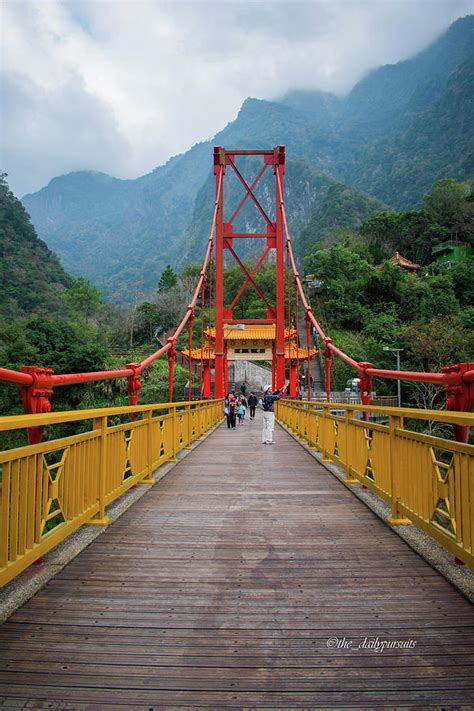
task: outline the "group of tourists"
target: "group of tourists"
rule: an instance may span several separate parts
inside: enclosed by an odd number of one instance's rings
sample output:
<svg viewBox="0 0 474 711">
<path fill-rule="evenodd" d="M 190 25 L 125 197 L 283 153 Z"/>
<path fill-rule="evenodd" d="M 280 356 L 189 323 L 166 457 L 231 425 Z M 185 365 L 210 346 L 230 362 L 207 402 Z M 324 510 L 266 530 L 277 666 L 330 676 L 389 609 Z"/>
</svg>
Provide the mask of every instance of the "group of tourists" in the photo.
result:
<svg viewBox="0 0 474 711">
<path fill-rule="evenodd" d="M 228 393 L 225 398 L 224 403 L 224 413 L 226 417 L 228 429 L 236 429 L 237 419 L 240 426 L 244 424 L 246 411 L 249 409 L 250 417 L 250 421 L 254 421 L 258 399 L 254 392 L 251 392 L 247 400 L 246 395 L 246 386 L 244 382 L 240 389 L 240 394 L 237 396 L 234 391 Z M 261 401 L 263 413 L 262 444 L 273 444 L 274 416 L 274 402 L 280 399 L 286 392 L 288 386 L 272 392 L 270 384 L 263 388 L 263 397 Z"/>
<path fill-rule="evenodd" d="M 255 417 L 255 410 L 258 402 L 257 398 L 253 392 L 251 392 L 247 400 L 245 393 L 242 389 L 240 395 L 236 396 L 235 392 L 230 392 L 226 395 L 224 403 L 224 411 L 227 421 L 227 427 L 230 429 L 235 429 L 238 420 L 239 425 L 243 425 L 247 409 L 250 411 L 250 420 L 253 421 Z"/>
</svg>

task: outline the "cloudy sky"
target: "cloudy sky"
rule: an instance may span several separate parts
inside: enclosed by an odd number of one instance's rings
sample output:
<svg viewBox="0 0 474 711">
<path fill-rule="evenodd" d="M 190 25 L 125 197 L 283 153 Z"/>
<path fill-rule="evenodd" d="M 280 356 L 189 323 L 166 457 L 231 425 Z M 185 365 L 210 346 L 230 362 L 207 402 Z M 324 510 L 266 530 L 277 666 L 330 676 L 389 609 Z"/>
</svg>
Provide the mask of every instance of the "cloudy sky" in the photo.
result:
<svg viewBox="0 0 474 711">
<path fill-rule="evenodd" d="M 291 89 L 322 89 L 342 94 L 373 67 L 407 58 L 428 44 L 458 17 L 474 11 L 474 0 L 211 0 L 0 0 L 2 29 L 0 66 L 2 111 L 0 167 L 9 174 L 9 183 L 18 196 L 40 188 L 56 175 L 82 169 L 100 170 L 121 177 L 134 177 L 147 172 L 197 141 L 208 139 L 234 118 L 246 96 L 275 99 Z"/>
</svg>

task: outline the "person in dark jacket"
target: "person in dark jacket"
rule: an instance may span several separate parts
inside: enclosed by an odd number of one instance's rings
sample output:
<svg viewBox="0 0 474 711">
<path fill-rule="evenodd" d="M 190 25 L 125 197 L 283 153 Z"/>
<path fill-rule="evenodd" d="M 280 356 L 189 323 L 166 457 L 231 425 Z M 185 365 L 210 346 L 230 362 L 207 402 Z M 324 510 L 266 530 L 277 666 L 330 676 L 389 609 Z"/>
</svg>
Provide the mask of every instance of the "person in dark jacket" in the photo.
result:
<svg viewBox="0 0 474 711">
<path fill-rule="evenodd" d="M 224 412 L 226 416 L 227 420 L 227 427 L 234 429 L 236 428 L 236 399 L 234 393 L 228 393 L 225 399 L 224 404 Z"/>
<path fill-rule="evenodd" d="M 280 399 L 286 391 L 286 387 L 280 389 L 274 392 L 271 391 L 271 385 L 264 386 L 263 405 L 263 417 L 262 440 L 262 444 L 273 444 L 274 414 L 274 402 Z"/>
<path fill-rule="evenodd" d="M 251 392 L 248 399 L 248 403 L 250 415 L 250 420 L 256 419 L 255 418 L 255 412 L 258 400 L 257 399 L 257 398 L 253 392 Z"/>
</svg>

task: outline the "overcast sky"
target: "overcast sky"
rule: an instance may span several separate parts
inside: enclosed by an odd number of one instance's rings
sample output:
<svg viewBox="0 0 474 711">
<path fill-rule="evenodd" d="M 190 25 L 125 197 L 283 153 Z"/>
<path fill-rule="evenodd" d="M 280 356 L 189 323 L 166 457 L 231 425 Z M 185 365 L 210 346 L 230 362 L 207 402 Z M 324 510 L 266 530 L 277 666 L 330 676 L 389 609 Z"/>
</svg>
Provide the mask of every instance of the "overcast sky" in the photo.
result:
<svg viewBox="0 0 474 711">
<path fill-rule="evenodd" d="M 40 188 L 56 175 L 83 169 L 100 170 L 119 177 L 135 177 L 147 172 L 198 141 L 208 139 L 235 117 L 246 96 L 273 99 L 292 89 L 321 89 L 344 94 L 371 68 L 410 57 L 434 39 L 458 17 L 474 11 L 474 0 L 285 0 L 162 1 L 158 0 L 0 0 L 2 31 L 1 68 L 1 168 L 9 174 L 9 183 L 18 196 Z"/>
</svg>

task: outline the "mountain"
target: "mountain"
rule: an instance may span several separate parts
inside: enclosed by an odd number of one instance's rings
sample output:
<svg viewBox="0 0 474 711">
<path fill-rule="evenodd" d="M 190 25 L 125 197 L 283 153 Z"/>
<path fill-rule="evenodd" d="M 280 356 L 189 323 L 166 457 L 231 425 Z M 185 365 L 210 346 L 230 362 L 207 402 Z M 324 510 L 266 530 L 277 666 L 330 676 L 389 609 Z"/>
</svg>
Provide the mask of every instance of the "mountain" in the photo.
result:
<svg viewBox="0 0 474 711">
<path fill-rule="evenodd" d="M 295 242 L 296 252 L 302 257 L 309 241 L 320 241 L 331 231 L 341 227 L 357 228 L 369 216 L 388 207 L 375 198 L 342 184 L 305 161 L 288 160 L 286 164 L 284 189 L 286 197 L 286 210 L 291 233 L 298 236 Z M 189 238 L 185 245 L 178 265 L 182 265 L 199 253 L 203 243 L 203 234 L 209 229 L 214 203 L 215 183 L 212 176 L 207 179 L 198 196 L 195 210 L 189 230 Z M 233 223 L 234 231 L 265 230 L 264 222 L 249 199 Z M 270 219 L 274 220 L 274 177 L 268 170 L 254 192 Z M 230 171 L 226 178 L 225 197 L 228 213 L 223 217 L 227 220 L 241 197 L 240 184 Z M 255 175 L 261 166 L 253 158 L 242 161 L 244 175 Z M 253 240 L 239 239 L 239 256 L 248 256 L 256 246 Z"/>
<path fill-rule="evenodd" d="M 62 267 L 57 257 L 51 252 L 43 241 L 38 238 L 25 210 L 21 203 L 10 191 L 4 176 L 0 176 L 0 281 L 2 297 L 0 301 L 0 317 L 14 318 L 31 314 L 36 311 L 55 312 L 59 307 L 60 294 L 70 284 L 71 280 Z"/>
<path fill-rule="evenodd" d="M 167 164 L 136 180 L 119 180 L 97 172 L 78 172 L 55 178 L 42 190 L 23 199 L 23 203 L 29 212 L 39 233 L 60 257 L 66 269 L 73 275 L 85 275 L 108 296 L 112 295 L 118 300 L 127 300 L 131 282 L 142 282 L 145 290 L 156 286 L 159 274 L 166 264 L 175 262 L 180 251 L 181 239 L 191 219 L 197 192 L 209 171 L 211 147 L 195 146 L 192 151 L 171 159 Z"/>
<path fill-rule="evenodd" d="M 437 179 L 449 176 L 463 181 L 473 175 L 474 157 L 473 99 L 474 15 L 457 20 L 436 42 L 409 60 L 376 69 L 359 82 L 347 96 L 341 98 L 325 92 L 291 92 L 277 102 L 248 98 L 243 104 L 237 117 L 210 141 L 199 144 L 137 180 L 119 180 L 99 173 L 81 172 L 55 178 L 43 189 L 22 199 L 41 237 L 58 253 L 71 274 L 85 274 L 111 299 L 127 300 L 131 283 L 142 282 L 144 291 L 155 288 L 159 274 L 167 263 L 175 265 L 200 258 L 209 228 L 213 200 L 212 145 L 242 148 L 286 144 L 288 162 L 286 185 L 287 208 L 297 243 L 310 219 L 319 235 L 325 232 L 334 220 L 334 209 L 345 205 L 345 226 L 356 226 L 359 217 L 382 202 L 398 209 L 416 207 Z M 313 219 L 312 205 L 320 209 L 318 181 L 340 186 L 321 195 L 327 202 L 324 212 L 327 218 Z M 225 195 L 238 195 L 236 186 Z M 251 218 L 247 208 L 241 219 Z"/>
</svg>

